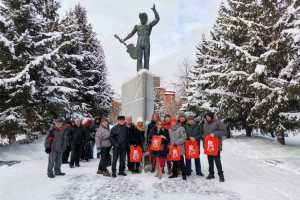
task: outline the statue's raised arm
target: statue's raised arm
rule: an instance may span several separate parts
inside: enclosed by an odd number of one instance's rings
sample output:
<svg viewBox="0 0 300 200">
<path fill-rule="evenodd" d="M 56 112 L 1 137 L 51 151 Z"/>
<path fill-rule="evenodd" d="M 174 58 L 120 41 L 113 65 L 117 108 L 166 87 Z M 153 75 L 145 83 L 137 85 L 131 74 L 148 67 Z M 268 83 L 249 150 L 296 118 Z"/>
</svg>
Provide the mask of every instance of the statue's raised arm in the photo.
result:
<svg viewBox="0 0 300 200">
<path fill-rule="evenodd" d="M 151 27 L 155 26 L 160 20 L 160 17 L 156 9 L 155 3 L 151 9 L 153 10 L 155 18 L 150 24 Z"/>
</svg>

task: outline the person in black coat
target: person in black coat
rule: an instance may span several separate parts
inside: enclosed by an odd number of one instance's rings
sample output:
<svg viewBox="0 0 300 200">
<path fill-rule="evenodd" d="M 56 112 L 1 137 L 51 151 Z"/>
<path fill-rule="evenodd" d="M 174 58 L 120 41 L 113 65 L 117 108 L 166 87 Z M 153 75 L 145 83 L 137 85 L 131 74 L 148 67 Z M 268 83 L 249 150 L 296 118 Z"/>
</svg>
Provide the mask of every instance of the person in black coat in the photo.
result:
<svg viewBox="0 0 300 200">
<path fill-rule="evenodd" d="M 130 147 L 132 145 L 136 147 L 138 146 L 142 148 L 143 150 L 143 144 L 145 140 L 145 128 L 144 123 L 142 119 L 139 119 L 137 122 L 136 126 L 133 132 L 129 133 L 131 134 L 129 138 Z M 132 167 L 131 171 L 133 172 L 131 173 L 139 173 L 140 163 L 130 163 L 130 164 Z M 129 161 L 127 162 L 130 162 L 130 158 Z"/>
<path fill-rule="evenodd" d="M 163 127 L 163 123 L 159 121 L 155 123 L 157 124 L 156 125 L 150 132 L 149 137 L 150 141 L 152 141 L 153 136 L 161 136 L 162 140 L 161 150 L 159 151 L 153 151 L 152 150 L 151 155 L 155 160 L 155 166 L 156 174 L 155 176 L 161 179 L 162 177 L 163 171 L 168 153 L 168 146 L 170 142 L 170 138 L 168 130 Z M 151 146 L 151 142 L 150 143 Z"/>
<path fill-rule="evenodd" d="M 62 158 L 62 163 L 64 164 L 68 164 L 69 157 L 71 150 L 71 143 L 70 138 L 71 140 L 72 126 L 72 122 L 68 120 L 66 120 L 64 124 L 64 130 L 66 137 L 66 149 L 63 153 Z"/>
<path fill-rule="evenodd" d="M 126 125 L 128 129 L 129 133 L 128 131 L 129 139 L 134 133 L 136 128 L 132 121 L 132 117 L 131 116 L 127 116 L 129 117 L 126 117 Z M 128 145 L 127 150 L 127 166 L 129 171 L 133 171 L 133 163 L 130 162 L 130 148 Z"/>
<path fill-rule="evenodd" d="M 75 125 L 71 132 L 70 136 L 71 136 L 70 140 L 71 144 L 71 155 L 70 168 L 74 168 L 74 163 L 76 167 L 80 167 L 80 160 L 81 152 L 82 148 L 86 141 L 86 132 L 84 128 L 82 127 L 80 118 L 75 120 Z"/>
<path fill-rule="evenodd" d="M 123 116 L 119 116 L 118 119 L 118 124 L 111 129 L 110 138 L 113 148 L 113 153 L 112 172 L 112 177 L 115 178 L 116 176 L 116 168 L 117 162 L 119 159 L 119 175 L 124 176 L 128 175 L 125 173 L 126 157 L 126 152 L 129 145 L 128 136 L 129 138 L 129 130 L 126 125 L 125 117 Z"/>
<path fill-rule="evenodd" d="M 151 142 L 151 139 L 150 139 L 152 131 L 156 126 L 156 123 L 159 121 L 161 121 L 160 116 L 158 113 L 154 113 L 152 116 L 151 122 L 148 124 L 146 137 L 147 137 L 147 146 L 148 148 Z M 152 166 L 151 172 L 153 173 L 155 172 L 155 168 L 156 164 L 155 161 L 157 159 L 151 156 L 150 157 L 150 158 Z"/>
</svg>

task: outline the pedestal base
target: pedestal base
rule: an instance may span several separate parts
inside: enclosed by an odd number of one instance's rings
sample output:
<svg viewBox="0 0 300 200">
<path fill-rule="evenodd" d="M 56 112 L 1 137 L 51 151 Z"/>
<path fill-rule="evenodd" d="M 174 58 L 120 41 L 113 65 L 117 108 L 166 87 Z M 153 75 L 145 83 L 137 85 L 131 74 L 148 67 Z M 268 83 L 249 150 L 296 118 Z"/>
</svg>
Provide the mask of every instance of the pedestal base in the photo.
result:
<svg viewBox="0 0 300 200">
<path fill-rule="evenodd" d="M 122 114 L 126 116 L 132 116 L 134 122 L 141 117 L 145 121 L 150 121 L 152 115 L 154 111 L 154 80 L 153 75 L 146 70 L 141 70 L 134 78 L 127 82 L 122 85 Z"/>
</svg>

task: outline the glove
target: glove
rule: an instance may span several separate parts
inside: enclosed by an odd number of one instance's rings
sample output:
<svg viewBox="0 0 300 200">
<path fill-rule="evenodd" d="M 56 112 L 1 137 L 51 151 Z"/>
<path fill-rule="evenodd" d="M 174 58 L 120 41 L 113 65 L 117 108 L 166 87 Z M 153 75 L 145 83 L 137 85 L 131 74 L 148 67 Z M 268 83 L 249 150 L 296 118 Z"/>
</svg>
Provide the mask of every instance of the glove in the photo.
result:
<svg viewBox="0 0 300 200">
<path fill-rule="evenodd" d="M 51 148 L 46 148 L 45 151 L 48 155 L 49 154 L 51 153 Z"/>
</svg>

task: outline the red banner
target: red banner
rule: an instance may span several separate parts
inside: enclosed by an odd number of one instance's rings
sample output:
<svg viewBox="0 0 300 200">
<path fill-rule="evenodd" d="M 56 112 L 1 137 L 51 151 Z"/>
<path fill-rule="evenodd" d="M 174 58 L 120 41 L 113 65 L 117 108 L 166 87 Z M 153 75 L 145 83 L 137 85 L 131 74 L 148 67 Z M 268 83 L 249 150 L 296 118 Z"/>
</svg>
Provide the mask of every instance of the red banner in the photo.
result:
<svg viewBox="0 0 300 200">
<path fill-rule="evenodd" d="M 169 147 L 169 151 L 168 158 L 166 158 L 170 161 L 180 161 L 181 157 L 181 151 L 180 146 L 176 145 L 170 145 Z"/>
<path fill-rule="evenodd" d="M 204 153 L 211 156 L 217 156 L 219 153 L 219 138 L 216 136 L 211 136 L 209 135 L 205 137 L 204 146 Z"/>
<path fill-rule="evenodd" d="M 187 159 L 194 159 L 199 158 L 200 153 L 199 150 L 199 145 L 197 141 L 195 140 L 187 140 L 185 143 L 185 147 L 186 155 Z"/>
<path fill-rule="evenodd" d="M 150 150 L 153 151 L 159 151 L 161 150 L 162 140 L 161 136 L 156 135 L 152 137 L 151 145 L 150 146 Z"/>
<path fill-rule="evenodd" d="M 138 163 L 142 162 L 142 158 L 143 154 L 142 149 L 140 146 L 134 147 L 132 144 L 130 147 L 130 162 L 137 163 Z"/>
</svg>

